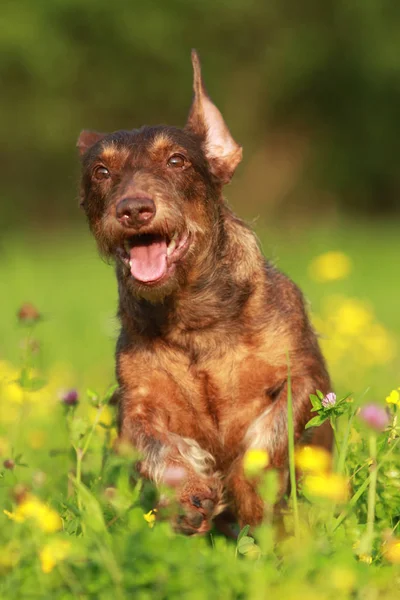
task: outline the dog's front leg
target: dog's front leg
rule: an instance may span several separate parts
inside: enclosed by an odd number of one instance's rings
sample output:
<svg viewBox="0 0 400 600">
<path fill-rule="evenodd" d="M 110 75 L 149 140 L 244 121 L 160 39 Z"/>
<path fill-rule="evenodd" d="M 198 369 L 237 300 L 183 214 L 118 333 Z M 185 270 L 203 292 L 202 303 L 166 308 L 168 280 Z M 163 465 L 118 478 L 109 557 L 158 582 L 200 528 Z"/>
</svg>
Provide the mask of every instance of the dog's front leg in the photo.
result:
<svg viewBox="0 0 400 600">
<path fill-rule="evenodd" d="M 243 451 L 233 464 L 226 480 L 226 485 L 230 499 L 241 526 L 246 524 L 257 525 L 261 522 L 264 512 L 264 503 L 258 494 L 256 484 L 245 476 L 243 465 L 243 459 L 246 451 L 253 448 L 266 450 L 269 456 L 269 468 L 274 468 L 278 470 L 280 485 L 280 498 L 288 491 L 288 439 L 287 416 L 287 384 L 285 381 L 279 396 L 266 409 L 259 417 L 248 426 L 243 442 Z M 307 440 L 304 436 L 304 428 L 311 416 L 309 395 L 318 388 L 326 394 L 330 382 L 327 380 L 294 376 L 291 383 L 293 403 L 293 411 L 295 443 L 308 443 L 322 445 L 330 450 L 332 442 L 332 433 L 329 423 L 311 432 Z"/>
<path fill-rule="evenodd" d="M 126 411 L 122 416 L 120 437 L 133 445 L 141 453 L 140 474 L 158 484 L 163 483 L 175 478 L 174 485 L 177 491 L 177 498 L 181 508 L 181 513 L 174 520 L 174 525 L 177 530 L 187 534 L 204 533 L 210 529 L 212 520 L 223 508 L 222 495 L 222 485 L 219 477 L 214 468 L 215 461 L 212 455 L 201 447 L 194 439 L 183 437 L 168 431 L 167 426 L 168 419 L 163 418 L 163 414 L 155 414 L 152 405 L 147 412 L 143 404 L 135 410 Z"/>
</svg>

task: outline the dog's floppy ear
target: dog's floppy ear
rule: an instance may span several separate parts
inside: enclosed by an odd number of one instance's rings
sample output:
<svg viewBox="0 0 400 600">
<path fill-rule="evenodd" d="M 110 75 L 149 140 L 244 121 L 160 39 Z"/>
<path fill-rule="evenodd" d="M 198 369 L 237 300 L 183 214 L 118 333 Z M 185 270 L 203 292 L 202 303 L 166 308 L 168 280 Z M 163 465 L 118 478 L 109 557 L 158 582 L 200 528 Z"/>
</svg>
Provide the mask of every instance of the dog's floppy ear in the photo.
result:
<svg viewBox="0 0 400 600">
<path fill-rule="evenodd" d="M 211 171 L 224 183 L 228 183 L 233 175 L 234 172 L 242 157 L 242 148 L 235 142 L 230 133 L 219 110 L 212 102 L 208 96 L 202 80 L 200 60 L 196 51 L 192 50 L 191 56 L 192 60 L 194 79 L 194 97 L 185 129 L 193 132 L 203 137 L 205 141 L 205 153 L 210 165 Z"/>
<path fill-rule="evenodd" d="M 106 133 L 100 133 L 93 131 L 83 130 L 80 134 L 76 144 L 80 154 L 82 157 L 86 151 L 99 141 L 105 137 Z"/>
</svg>

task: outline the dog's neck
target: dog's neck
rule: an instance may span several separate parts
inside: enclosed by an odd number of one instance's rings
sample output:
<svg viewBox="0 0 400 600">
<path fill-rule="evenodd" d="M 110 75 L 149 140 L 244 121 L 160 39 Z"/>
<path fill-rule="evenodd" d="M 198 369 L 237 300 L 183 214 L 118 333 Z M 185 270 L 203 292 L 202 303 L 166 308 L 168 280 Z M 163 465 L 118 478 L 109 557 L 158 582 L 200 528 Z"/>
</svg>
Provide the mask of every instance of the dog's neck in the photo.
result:
<svg viewBox="0 0 400 600">
<path fill-rule="evenodd" d="M 174 293 L 155 303 L 133 295 L 120 279 L 119 286 L 119 314 L 124 330 L 134 337 L 169 340 L 181 338 L 189 339 L 191 332 L 198 332 L 202 330 L 218 330 L 221 335 L 225 333 L 230 336 L 239 328 L 243 310 L 254 289 L 255 283 L 251 273 L 246 264 L 246 277 L 239 276 L 243 260 L 259 264 L 261 256 L 254 238 L 240 220 L 227 209 L 227 215 L 214 237 L 210 239 L 210 245 L 192 270 L 187 283 Z M 236 253 L 239 237 L 241 248 L 246 235 L 250 240 L 245 250 L 249 255 L 242 256 Z"/>
</svg>

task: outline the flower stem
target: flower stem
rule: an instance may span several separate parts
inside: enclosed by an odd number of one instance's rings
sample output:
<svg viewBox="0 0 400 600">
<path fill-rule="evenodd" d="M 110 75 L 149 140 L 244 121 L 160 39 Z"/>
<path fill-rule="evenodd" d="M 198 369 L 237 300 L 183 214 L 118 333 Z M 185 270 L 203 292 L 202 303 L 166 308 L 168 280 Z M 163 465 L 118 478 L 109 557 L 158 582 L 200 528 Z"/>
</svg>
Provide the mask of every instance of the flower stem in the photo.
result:
<svg viewBox="0 0 400 600">
<path fill-rule="evenodd" d="M 334 437 L 336 446 L 335 466 L 335 470 L 339 475 L 343 474 L 345 467 L 345 462 L 347 451 L 350 434 L 351 426 L 355 413 L 354 409 L 349 417 L 345 431 L 339 448 L 338 441 L 336 437 L 336 432 L 335 428 L 332 423 L 333 420 L 331 419 L 332 428 L 334 433 Z M 332 534 L 336 528 L 336 521 L 335 516 L 337 508 L 337 504 L 335 502 L 332 507 L 331 517 L 330 522 L 328 527 L 328 531 Z"/>
<path fill-rule="evenodd" d="M 96 428 L 100 420 L 101 415 L 104 409 L 104 405 L 100 405 L 97 409 L 96 415 L 94 421 L 90 430 L 87 436 L 86 441 L 82 450 L 83 455 L 85 455 L 87 451 L 91 441 L 91 439 Z"/>
<path fill-rule="evenodd" d="M 287 383 L 287 418 L 288 440 L 289 468 L 291 491 L 291 496 L 293 509 L 294 527 L 294 532 L 296 537 L 299 537 L 300 530 L 299 521 L 299 516 L 297 492 L 297 487 L 295 467 L 294 431 L 293 412 L 292 390 L 291 385 L 291 376 L 289 355 L 287 352 L 287 364 L 288 368 Z"/>
<path fill-rule="evenodd" d="M 351 513 L 357 502 L 367 488 L 370 483 L 372 474 L 370 473 L 368 476 L 351 499 L 347 506 L 336 519 L 334 525 L 332 532 L 334 532 L 349 515 Z M 379 463 L 376 468 L 376 472 L 380 469 L 400 441 L 400 438 L 399 437 L 381 459 Z"/>
<path fill-rule="evenodd" d="M 82 483 L 81 482 L 82 476 L 82 461 L 84 454 L 81 448 L 77 447 L 79 448 L 75 448 L 77 462 L 76 463 L 76 480 L 78 484 Z M 79 511 L 83 510 L 82 509 L 82 505 L 81 498 L 79 490 L 79 485 L 76 487 L 77 493 L 77 503 Z"/>
<path fill-rule="evenodd" d="M 83 448 L 79 447 L 74 447 L 76 454 L 76 480 L 78 484 L 76 487 L 77 492 L 77 505 L 80 512 L 82 508 L 82 504 L 80 492 L 80 485 L 82 478 L 82 462 L 85 455 L 89 447 L 95 429 L 99 422 L 102 413 L 104 408 L 104 404 L 98 407 L 95 419 L 91 428 L 88 434 Z"/>
<path fill-rule="evenodd" d="M 334 442 L 335 448 L 335 460 L 338 460 L 338 457 L 340 453 L 338 438 L 337 426 L 336 417 L 331 416 L 329 420 L 330 422 L 333 433 Z"/>
<path fill-rule="evenodd" d="M 370 470 L 370 479 L 368 491 L 368 501 L 367 522 L 367 526 L 365 542 L 365 553 L 367 556 L 371 556 L 373 543 L 374 533 L 375 511 L 376 500 L 377 468 L 377 439 L 376 432 L 374 431 L 370 433 L 369 440 L 369 451 L 371 463 Z"/>
<path fill-rule="evenodd" d="M 348 419 L 346 429 L 343 436 L 340 448 L 337 459 L 337 466 L 336 470 L 338 474 L 343 474 L 345 466 L 345 463 L 350 435 L 351 427 L 355 413 L 355 410 L 353 410 L 350 415 Z"/>
</svg>

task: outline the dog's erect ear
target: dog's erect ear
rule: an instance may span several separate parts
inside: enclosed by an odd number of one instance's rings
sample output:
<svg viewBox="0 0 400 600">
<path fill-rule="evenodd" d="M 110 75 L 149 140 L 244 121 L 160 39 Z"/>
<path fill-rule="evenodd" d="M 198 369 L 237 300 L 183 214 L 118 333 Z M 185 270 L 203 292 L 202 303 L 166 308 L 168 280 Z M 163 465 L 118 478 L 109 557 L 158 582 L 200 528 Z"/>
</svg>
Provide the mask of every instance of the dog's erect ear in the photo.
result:
<svg viewBox="0 0 400 600">
<path fill-rule="evenodd" d="M 193 132 L 203 137 L 205 141 L 205 153 L 210 165 L 211 171 L 224 183 L 228 183 L 233 175 L 234 172 L 242 157 L 242 148 L 235 142 L 230 133 L 219 110 L 212 102 L 208 96 L 202 80 L 200 63 L 198 55 L 196 51 L 192 50 L 192 60 L 194 79 L 194 97 L 185 129 Z"/>
<path fill-rule="evenodd" d="M 84 130 L 80 133 L 76 146 L 79 150 L 81 156 L 83 156 L 87 150 L 93 146 L 96 143 L 105 137 L 106 133 L 99 133 L 94 131 Z"/>
</svg>

